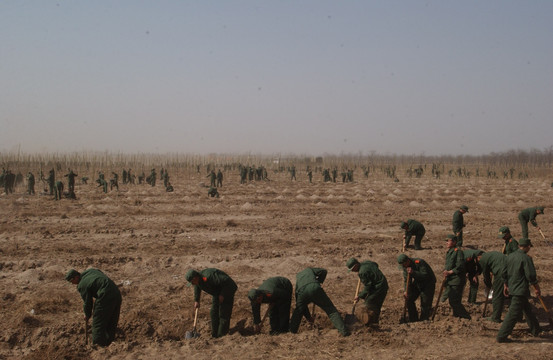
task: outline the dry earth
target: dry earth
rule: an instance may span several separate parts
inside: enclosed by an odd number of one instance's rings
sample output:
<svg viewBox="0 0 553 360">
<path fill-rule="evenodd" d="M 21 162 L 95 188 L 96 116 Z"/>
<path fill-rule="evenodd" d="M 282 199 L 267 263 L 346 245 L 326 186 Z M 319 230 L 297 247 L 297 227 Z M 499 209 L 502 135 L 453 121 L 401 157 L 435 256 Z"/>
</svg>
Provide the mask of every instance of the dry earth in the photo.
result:
<svg viewBox="0 0 553 360">
<path fill-rule="evenodd" d="M 419 219 L 427 228 L 422 251 L 409 250 L 409 255 L 427 259 L 437 274 L 442 269 L 446 249 L 442 239 L 450 230 L 452 213 L 463 203 L 471 208 L 466 216 L 465 244 L 487 250 L 501 250 L 501 241 L 496 238 L 498 227 L 510 225 L 516 239 L 521 236 L 516 213 L 527 206 L 544 205 L 547 210 L 537 219 L 545 234 L 553 234 L 551 180 L 545 177 L 522 180 L 441 178 L 404 178 L 398 183 L 372 174 L 367 180 L 358 172 L 354 183 L 323 183 L 318 172 L 310 185 L 304 173 L 298 174 L 298 182 L 291 182 L 284 173 L 270 175 L 271 181 L 239 185 L 238 174 L 228 173 L 219 199 L 206 197 L 205 174 L 171 174 L 175 192 L 166 194 L 162 186 L 120 185 L 120 190 L 104 194 L 94 184 L 76 185 L 77 201 L 55 201 L 45 195 L 27 196 L 20 187 L 18 193 L 0 197 L 0 284 L 2 323 L 0 334 L 0 358 L 57 359 L 145 359 L 149 358 L 240 359 L 280 358 L 301 359 L 363 358 L 376 359 L 552 359 L 552 331 L 548 326 L 547 315 L 536 300 L 532 299 L 538 318 L 546 330 L 539 338 L 529 337 L 525 322 L 516 326 L 511 344 L 495 344 L 498 325 L 482 320 L 484 290 L 481 286 L 477 305 L 468 307 L 473 316 L 471 321 L 454 319 L 447 304 L 441 304 L 434 322 L 399 324 L 402 311 L 402 276 L 395 260 L 401 247 L 400 222 L 408 218 Z M 380 331 L 369 331 L 356 324 L 350 337 L 342 338 L 319 308 L 314 330 L 302 323 L 299 333 L 270 336 L 266 326 L 258 336 L 251 333 L 251 312 L 246 292 L 271 276 L 287 276 L 295 284 L 295 274 L 307 266 L 325 267 L 329 272 L 324 288 L 343 315 L 349 311 L 357 282 L 355 274 L 346 272 L 345 262 L 350 256 L 376 261 L 388 279 L 390 288 L 383 310 Z M 92 349 L 84 346 L 84 329 L 81 299 L 74 286 L 62 280 L 68 268 L 84 269 L 94 266 L 104 271 L 119 285 L 123 295 L 123 305 L 118 338 L 109 348 Z M 184 274 L 188 268 L 202 269 L 215 266 L 231 275 L 238 284 L 230 335 L 220 339 L 210 339 L 208 317 L 210 296 L 204 297 L 200 311 L 199 329 L 201 338 L 185 340 L 185 331 L 193 329 L 192 288 L 185 286 Z M 546 304 L 553 308 L 553 248 L 547 246 L 532 227 L 530 234 L 536 245 L 532 250 Z"/>
</svg>

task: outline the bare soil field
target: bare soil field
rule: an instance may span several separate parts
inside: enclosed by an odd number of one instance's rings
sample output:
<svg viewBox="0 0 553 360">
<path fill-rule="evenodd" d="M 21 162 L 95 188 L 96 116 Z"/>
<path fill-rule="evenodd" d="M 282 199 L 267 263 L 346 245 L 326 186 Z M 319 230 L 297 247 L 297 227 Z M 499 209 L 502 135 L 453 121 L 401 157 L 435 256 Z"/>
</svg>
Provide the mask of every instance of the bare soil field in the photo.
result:
<svg viewBox="0 0 553 360">
<path fill-rule="evenodd" d="M 88 185 L 76 184 L 77 200 L 54 201 L 52 196 L 23 194 L 23 186 L 13 194 L 0 196 L 0 295 L 2 326 L 0 333 L 0 358 L 53 359 L 148 359 L 152 358 L 195 359 L 256 359 L 277 358 L 300 359 L 547 359 L 553 358 L 553 333 L 544 310 L 536 299 L 530 300 L 545 331 L 538 337 L 529 336 L 526 323 L 518 323 L 512 336 L 514 343 L 496 344 L 495 339 L 499 325 L 482 319 L 484 288 L 482 281 L 476 305 L 466 305 L 472 316 L 471 321 L 454 318 L 447 303 L 441 303 L 434 321 L 401 324 L 403 277 L 396 260 L 403 244 L 399 223 L 409 218 L 421 221 L 427 230 L 420 252 L 408 249 L 408 255 L 426 259 L 440 280 L 446 254 L 444 236 L 451 232 L 451 217 L 460 205 L 466 204 L 464 245 L 490 251 L 501 251 L 503 241 L 495 237 L 500 226 L 509 225 L 515 238 L 522 236 L 516 214 L 526 207 L 543 205 L 546 213 L 536 218 L 546 235 L 553 236 L 553 191 L 550 178 L 504 179 L 441 177 L 401 178 L 399 182 L 372 174 L 366 179 L 358 169 L 353 183 L 325 183 L 317 172 L 311 185 L 302 171 L 293 182 L 286 173 L 269 173 L 270 181 L 254 181 L 240 185 L 238 171 L 226 172 L 220 198 L 207 198 L 206 171 L 175 174 L 169 169 L 175 192 L 167 193 L 159 180 L 157 186 L 119 184 L 119 190 L 104 194 L 91 179 Z M 320 308 L 316 313 L 315 327 L 311 328 L 303 321 L 298 334 L 269 335 L 267 323 L 260 334 L 253 334 L 251 309 L 246 293 L 270 276 L 286 276 L 295 284 L 295 274 L 307 267 L 323 267 L 329 271 L 323 288 L 343 315 L 350 312 L 357 282 L 356 273 L 348 273 L 344 263 L 350 257 L 377 262 L 391 285 L 382 310 L 380 330 L 369 330 L 356 322 L 350 337 L 341 337 Z M 64 281 L 64 273 L 72 267 L 80 271 L 90 267 L 100 268 L 117 283 L 124 297 L 116 342 L 106 348 L 85 347 L 82 301 L 74 285 Z M 217 339 L 210 338 L 209 321 L 210 296 L 203 296 L 199 316 L 199 339 L 185 339 L 185 333 L 193 327 L 193 289 L 186 286 L 184 275 L 189 268 L 217 267 L 230 275 L 238 284 L 229 336 Z M 534 259 L 546 305 L 553 308 L 553 248 L 548 246 L 532 226 L 529 234 L 535 245 L 530 254 Z M 37 193 L 43 189 L 37 180 Z M 363 306 L 356 306 L 359 317 Z"/>
</svg>

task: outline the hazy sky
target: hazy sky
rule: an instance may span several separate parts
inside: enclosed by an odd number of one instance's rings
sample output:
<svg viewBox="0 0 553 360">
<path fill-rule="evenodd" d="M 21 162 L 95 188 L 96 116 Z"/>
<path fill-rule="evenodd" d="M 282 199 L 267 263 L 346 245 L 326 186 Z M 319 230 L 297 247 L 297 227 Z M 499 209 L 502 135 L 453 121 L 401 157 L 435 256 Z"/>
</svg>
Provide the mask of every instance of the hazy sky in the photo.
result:
<svg viewBox="0 0 553 360">
<path fill-rule="evenodd" d="M 79 151 L 216 153 L 292 153 L 313 155 L 349 153 L 444 154 L 482 154 L 518 149 L 542 149 L 553 146 L 553 1 L 468 0 L 402 1 L 275 0 L 271 1 L 180 1 L 98 0 L 91 1 L 1 0 L 0 5 L 0 151 Z"/>
</svg>

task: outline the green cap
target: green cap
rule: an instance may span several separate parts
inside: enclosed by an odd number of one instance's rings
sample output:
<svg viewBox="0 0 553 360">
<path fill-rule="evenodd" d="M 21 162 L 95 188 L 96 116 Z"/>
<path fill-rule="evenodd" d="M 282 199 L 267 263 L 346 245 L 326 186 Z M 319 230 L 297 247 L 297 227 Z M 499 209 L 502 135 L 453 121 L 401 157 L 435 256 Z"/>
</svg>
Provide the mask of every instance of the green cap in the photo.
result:
<svg viewBox="0 0 553 360">
<path fill-rule="evenodd" d="M 532 247 L 533 246 L 530 240 L 531 239 L 526 238 L 522 238 L 518 240 L 519 246 L 528 246 Z"/>
<path fill-rule="evenodd" d="M 402 229 L 404 229 L 408 224 L 405 222 L 401 222 L 400 227 Z"/>
<path fill-rule="evenodd" d="M 400 254 L 397 259 L 398 263 L 398 264 L 402 264 L 407 260 L 410 258 L 408 256 L 404 254 Z"/>
<path fill-rule="evenodd" d="M 263 294 L 260 291 L 256 289 L 251 289 L 250 291 L 249 289 L 247 296 L 250 300 L 250 301 L 254 301 L 258 297 Z"/>
<path fill-rule="evenodd" d="M 80 273 L 77 271 L 73 269 L 72 269 L 68 271 L 65 276 L 65 280 L 70 281 L 76 276 L 80 276 Z"/>
<path fill-rule="evenodd" d="M 543 215 L 544 211 L 544 208 L 545 207 L 541 206 L 536 208 L 539 210 L 540 210 L 540 211 Z"/>
<path fill-rule="evenodd" d="M 192 279 L 198 276 L 198 277 L 202 275 L 194 269 L 190 269 L 190 271 L 189 269 L 185 275 L 185 279 L 189 282 L 191 282 Z"/>
<path fill-rule="evenodd" d="M 446 237 L 445 241 L 449 240 L 450 239 L 455 240 L 453 241 L 457 241 L 457 236 L 456 236 L 453 234 L 448 234 Z"/>
<path fill-rule="evenodd" d="M 348 268 L 348 272 L 350 272 L 355 265 L 360 263 L 358 261 L 358 260 L 354 258 L 350 258 L 346 263 L 346 267 Z"/>
<path fill-rule="evenodd" d="M 467 207 L 469 206 L 463 205 L 459 207 L 461 208 L 459 209 L 465 210 L 463 211 L 468 212 L 469 208 Z"/>
<path fill-rule="evenodd" d="M 510 229 L 506 226 L 503 226 L 499 228 L 499 230 L 497 238 L 502 238 L 506 235 L 504 234 L 510 233 Z"/>
</svg>

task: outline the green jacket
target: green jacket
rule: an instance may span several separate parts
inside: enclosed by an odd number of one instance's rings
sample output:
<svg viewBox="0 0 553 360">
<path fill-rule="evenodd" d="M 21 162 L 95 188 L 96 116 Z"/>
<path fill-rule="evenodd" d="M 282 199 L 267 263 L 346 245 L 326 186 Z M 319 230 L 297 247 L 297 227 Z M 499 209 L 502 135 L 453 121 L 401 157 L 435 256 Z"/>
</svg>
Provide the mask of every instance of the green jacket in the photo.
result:
<svg viewBox="0 0 553 360">
<path fill-rule="evenodd" d="M 478 261 L 477 256 L 483 253 L 483 250 L 473 249 L 463 249 L 463 253 L 465 260 L 465 269 L 470 279 L 471 278 L 477 275 L 481 274 L 482 271 L 481 266 Z"/>
<path fill-rule="evenodd" d="M 503 279 L 506 285 L 508 286 L 510 295 L 519 296 L 530 296 L 529 285 L 537 284 L 537 277 L 532 258 L 526 254 L 523 250 L 519 249 L 506 257 L 506 265 L 503 272 Z"/>
<path fill-rule="evenodd" d="M 422 289 L 427 283 L 436 283 L 436 278 L 434 273 L 432 269 L 429 264 L 422 259 L 416 258 L 411 258 L 411 266 L 412 270 L 411 277 L 412 285 Z M 404 286 L 404 290 L 405 290 L 407 279 L 407 269 L 402 267 L 403 269 Z"/>
<path fill-rule="evenodd" d="M 536 213 L 537 207 L 530 207 L 532 208 L 527 208 L 521 211 L 518 216 L 519 220 L 523 220 L 527 222 L 529 222 L 535 227 L 537 227 L 536 217 L 538 214 Z"/>
<path fill-rule="evenodd" d="M 327 270 L 322 268 L 307 268 L 296 275 L 296 293 L 303 287 L 309 284 L 314 283 L 322 284 L 326 278 L 327 274 Z"/>
<path fill-rule="evenodd" d="M 464 283 L 466 271 L 465 266 L 465 261 L 463 251 L 459 248 L 450 248 L 446 254 L 445 270 L 453 270 L 453 274 L 449 275 L 446 282 L 447 285 L 460 285 Z"/>
<path fill-rule="evenodd" d="M 458 210 L 454 213 L 452 221 L 452 229 L 454 234 L 456 234 L 460 232 L 462 232 L 464 225 L 463 213 L 459 210 Z"/>
<path fill-rule="evenodd" d="M 519 249 L 517 240 L 511 237 L 512 238 L 506 241 L 505 242 L 505 247 L 504 254 L 507 255 L 508 255 L 518 250 Z"/>
<path fill-rule="evenodd" d="M 94 299 L 100 303 L 104 301 L 116 300 L 121 296 L 118 288 L 112 280 L 107 277 L 104 273 L 97 269 L 90 268 L 81 273 L 79 282 L 77 286 L 77 289 L 83 300 L 83 310 L 86 317 L 91 318 L 92 314 Z"/>
<path fill-rule="evenodd" d="M 483 253 L 479 262 L 482 269 L 483 280 L 487 288 L 492 288 L 492 273 L 494 277 L 501 277 L 505 268 L 505 264 L 506 256 L 500 252 L 494 251 Z"/>
<path fill-rule="evenodd" d="M 419 222 L 415 220 L 409 219 L 407 220 L 408 228 L 407 230 L 405 230 L 405 236 L 412 235 L 424 235 L 425 233 L 425 229 L 422 223 Z"/>
<path fill-rule="evenodd" d="M 198 285 L 194 285 L 194 301 L 199 302 L 201 293 L 202 290 L 213 296 L 217 296 L 221 295 L 226 298 L 229 297 L 233 297 L 237 289 L 237 286 L 233 279 L 224 272 L 218 269 L 212 268 L 208 268 L 200 271 L 201 276 Z"/>
<path fill-rule="evenodd" d="M 293 288 L 292 284 L 289 279 L 282 277 L 273 277 L 264 281 L 257 289 L 258 291 L 262 292 L 262 303 L 276 304 L 283 303 L 291 303 Z M 251 302 L 254 320 L 254 324 L 258 324 L 261 322 L 260 311 L 260 304 L 255 301 Z"/>
<path fill-rule="evenodd" d="M 368 260 L 360 263 L 360 266 L 358 274 L 359 277 L 364 286 L 363 290 L 358 294 L 359 298 L 364 299 L 369 295 L 375 294 L 382 290 L 387 290 L 388 286 L 387 279 L 380 270 L 377 263 Z"/>
</svg>

